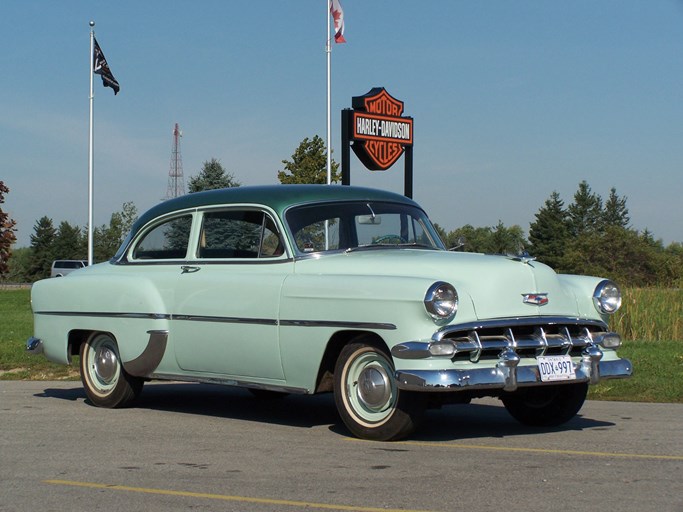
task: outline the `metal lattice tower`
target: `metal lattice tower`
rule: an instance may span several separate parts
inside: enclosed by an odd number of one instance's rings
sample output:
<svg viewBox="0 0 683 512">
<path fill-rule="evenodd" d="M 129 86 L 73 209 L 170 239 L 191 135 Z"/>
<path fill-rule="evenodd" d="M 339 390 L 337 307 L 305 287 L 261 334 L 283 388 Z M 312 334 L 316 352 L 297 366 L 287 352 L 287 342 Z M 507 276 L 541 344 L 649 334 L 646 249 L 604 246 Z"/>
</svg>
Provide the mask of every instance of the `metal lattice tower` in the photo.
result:
<svg viewBox="0 0 683 512">
<path fill-rule="evenodd" d="M 182 137 L 182 132 L 179 127 L 178 123 L 176 123 L 173 132 L 173 141 L 169 172 L 167 192 L 166 199 L 174 198 L 185 194 L 185 188 L 180 147 L 180 137 Z"/>
</svg>

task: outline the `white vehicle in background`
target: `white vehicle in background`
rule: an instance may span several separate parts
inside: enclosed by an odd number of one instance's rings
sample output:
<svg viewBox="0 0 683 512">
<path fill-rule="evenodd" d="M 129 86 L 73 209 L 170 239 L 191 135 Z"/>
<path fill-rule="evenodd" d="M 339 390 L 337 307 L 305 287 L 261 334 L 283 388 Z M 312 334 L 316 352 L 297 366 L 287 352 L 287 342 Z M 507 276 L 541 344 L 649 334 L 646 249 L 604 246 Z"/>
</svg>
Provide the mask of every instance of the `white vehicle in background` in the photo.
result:
<svg viewBox="0 0 683 512">
<path fill-rule="evenodd" d="M 88 266 L 87 261 L 83 260 L 55 260 L 52 264 L 50 277 L 61 277 L 65 276 L 74 271 Z"/>
</svg>

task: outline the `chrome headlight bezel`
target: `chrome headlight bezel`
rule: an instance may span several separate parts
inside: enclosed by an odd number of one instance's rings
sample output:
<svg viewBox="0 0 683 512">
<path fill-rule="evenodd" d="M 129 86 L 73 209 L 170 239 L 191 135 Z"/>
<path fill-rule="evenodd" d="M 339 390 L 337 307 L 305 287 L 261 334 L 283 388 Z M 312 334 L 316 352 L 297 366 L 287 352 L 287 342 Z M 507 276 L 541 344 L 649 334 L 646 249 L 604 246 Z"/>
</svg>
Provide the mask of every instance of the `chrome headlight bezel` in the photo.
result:
<svg viewBox="0 0 683 512">
<path fill-rule="evenodd" d="M 433 320 L 442 322 L 449 321 L 454 318 L 457 312 L 459 299 L 457 291 L 454 286 L 447 282 L 439 281 L 432 284 L 426 292 L 424 300 L 424 305 L 427 312 Z"/>
<path fill-rule="evenodd" d="M 607 280 L 603 280 L 597 285 L 593 294 L 593 302 L 598 312 L 610 315 L 616 313 L 621 306 L 622 300 L 621 292 L 618 286 L 613 281 Z"/>
</svg>

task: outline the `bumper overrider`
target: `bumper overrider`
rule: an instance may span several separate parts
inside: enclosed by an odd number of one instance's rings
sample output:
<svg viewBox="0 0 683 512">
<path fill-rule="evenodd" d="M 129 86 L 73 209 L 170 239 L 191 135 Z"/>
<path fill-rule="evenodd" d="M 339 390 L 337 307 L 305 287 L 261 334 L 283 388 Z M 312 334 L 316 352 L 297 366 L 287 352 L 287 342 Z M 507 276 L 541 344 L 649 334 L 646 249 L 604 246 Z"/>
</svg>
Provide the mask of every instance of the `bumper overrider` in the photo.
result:
<svg viewBox="0 0 683 512">
<path fill-rule="evenodd" d="M 607 379 L 626 378 L 632 375 L 632 363 L 626 359 L 603 360 L 605 350 L 612 351 L 622 344 L 619 334 L 607 331 L 607 325 L 602 322 L 583 319 L 551 317 L 553 318 L 506 319 L 445 327 L 436 332 L 430 341 L 408 342 L 394 346 L 391 351 L 394 358 L 407 360 L 449 358 L 461 368 L 449 369 L 400 369 L 396 373 L 398 387 L 406 390 L 443 392 L 473 390 L 492 390 L 515 391 L 518 387 L 587 382 L 594 384 Z M 574 376 L 569 380 L 559 381 L 543 381 L 536 358 L 551 355 L 571 356 Z"/>
</svg>

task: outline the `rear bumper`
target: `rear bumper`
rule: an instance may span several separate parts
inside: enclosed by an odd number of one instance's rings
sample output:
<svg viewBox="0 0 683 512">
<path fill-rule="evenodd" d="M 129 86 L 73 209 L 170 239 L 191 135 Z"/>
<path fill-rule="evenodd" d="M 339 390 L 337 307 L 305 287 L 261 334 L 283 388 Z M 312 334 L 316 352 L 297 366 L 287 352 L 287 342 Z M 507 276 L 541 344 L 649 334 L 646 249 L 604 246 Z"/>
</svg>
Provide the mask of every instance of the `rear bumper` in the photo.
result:
<svg viewBox="0 0 683 512">
<path fill-rule="evenodd" d="M 495 367 L 466 369 L 438 370 L 402 370 L 396 372 L 398 387 L 405 390 L 416 391 L 448 392 L 472 390 L 496 390 L 513 391 L 520 387 L 558 384 L 558 382 L 541 382 L 540 372 L 536 366 L 520 366 L 510 361 L 500 360 Z M 570 383 L 589 382 L 594 384 L 602 380 L 620 378 L 626 378 L 632 375 L 632 363 L 626 359 L 621 359 L 598 362 L 585 358 L 575 366 L 575 373 L 576 379 L 562 382 Z"/>
<path fill-rule="evenodd" d="M 31 355 L 38 355 L 43 354 L 43 344 L 42 340 L 34 337 L 30 337 L 26 343 L 26 351 Z"/>
</svg>

